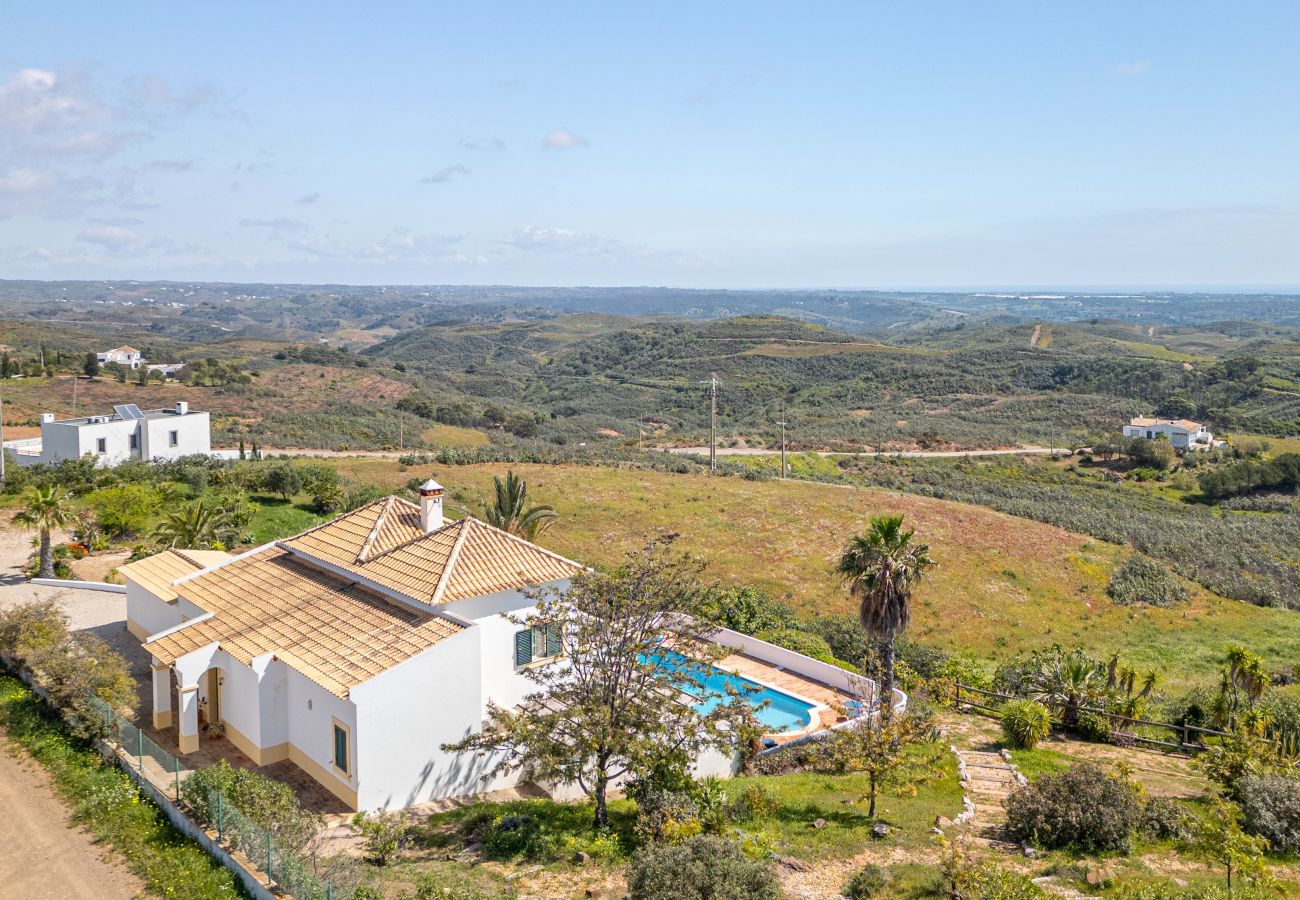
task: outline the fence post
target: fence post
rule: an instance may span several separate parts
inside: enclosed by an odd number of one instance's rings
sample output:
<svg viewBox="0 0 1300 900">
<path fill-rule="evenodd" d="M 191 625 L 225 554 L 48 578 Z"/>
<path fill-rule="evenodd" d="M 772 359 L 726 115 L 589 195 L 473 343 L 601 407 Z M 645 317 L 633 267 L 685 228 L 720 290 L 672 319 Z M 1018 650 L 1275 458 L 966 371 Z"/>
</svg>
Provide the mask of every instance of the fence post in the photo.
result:
<svg viewBox="0 0 1300 900">
<path fill-rule="evenodd" d="M 326 900 L 333 900 L 333 889 L 332 882 L 327 882 L 326 889 Z"/>
<path fill-rule="evenodd" d="M 180 790 L 180 763 L 179 758 L 173 757 L 175 772 L 175 785 L 176 799 L 179 804 L 181 795 Z"/>
<path fill-rule="evenodd" d="M 219 792 L 214 792 L 216 800 L 216 822 L 218 839 L 219 843 L 222 839 L 223 801 L 222 794 Z M 210 800 L 210 807 L 212 805 Z"/>
<path fill-rule="evenodd" d="M 138 771 L 143 775 L 144 736 L 141 729 L 137 728 L 137 745 Z"/>
<path fill-rule="evenodd" d="M 1184 746 L 1190 745 L 1188 724 L 1184 720 L 1182 731 L 1182 742 Z"/>
<path fill-rule="evenodd" d="M 266 843 L 267 855 L 267 864 L 266 869 L 268 881 L 273 881 L 273 861 L 272 857 L 273 853 L 272 836 L 268 830 Z"/>
<path fill-rule="evenodd" d="M 955 686 L 955 709 L 960 712 L 961 704 L 961 688 L 962 686 L 960 682 L 954 682 Z"/>
</svg>

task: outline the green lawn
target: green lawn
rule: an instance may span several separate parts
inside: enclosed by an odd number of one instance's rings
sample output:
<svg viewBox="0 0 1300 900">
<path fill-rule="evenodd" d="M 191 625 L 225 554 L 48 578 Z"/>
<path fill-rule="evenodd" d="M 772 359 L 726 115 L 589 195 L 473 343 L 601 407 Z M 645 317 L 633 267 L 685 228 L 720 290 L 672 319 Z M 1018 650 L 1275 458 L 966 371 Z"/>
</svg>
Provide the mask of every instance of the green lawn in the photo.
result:
<svg viewBox="0 0 1300 900">
<path fill-rule="evenodd" d="M 301 532 L 325 520 L 326 516 L 313 512 L 310 508 L 310 498 L 302 496 L 288 502 L 278 497 L 255 495 L 250 498 L 259 508 L 250 526 L 256 546 Z"/>
</svg>

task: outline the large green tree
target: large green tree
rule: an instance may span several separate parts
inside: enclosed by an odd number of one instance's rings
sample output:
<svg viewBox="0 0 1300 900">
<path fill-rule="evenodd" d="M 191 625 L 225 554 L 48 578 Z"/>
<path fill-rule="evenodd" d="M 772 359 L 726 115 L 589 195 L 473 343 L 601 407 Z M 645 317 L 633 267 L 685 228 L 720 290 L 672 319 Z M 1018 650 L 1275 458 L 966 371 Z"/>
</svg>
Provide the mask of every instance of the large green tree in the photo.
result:
<svg viewBox="0 0 1300 900">
<path fill-rule="evenodd" d="M 39 531 L 39 557 L 38 578 L 54 578 L 54 569 L 51 540 L 51 534 L 54 529 L 66 527 L 71 517 L 71 494 L 59 485 L 32 486 L 21 497 L 22 506 L 13 519 L 14 523 L 25 529 Z"/>
<path fill-rule="evenodd" d="M 682 766 L 706 747 L 729 749 L 756 736 L 758 727 L 751 706 L 742 696 L 719 696 L 716 707 L 702 712 L 682 690 L 699 691 L 714 658 L 725 651 L 707 639 L 713 627 L 697 617 L 705 592 L 698 579 L 702 566 L 686 557 L 673 555 L 667 542 L 658 542 L 628 557 L 615 571 L 581 573 L 564 592 L 540 594 L 534 616 L 515 620 L 523 629 L 517 636 L 524 662 L 521 672 L 537 688 L 514 710 L 490 705 L 484 729 L 443 750 L 496 756 L 485 777 L 518 771 L 528 780 L 545 783 L 576 783 L 594 802 L 594 826 L 600 829 L 608 825 L 607 796 L 610 783 L 624 776 L 644 775 L 667 766 Z"/>
<path fill-rule="evenodd" d="M 504 480 L 494 475 L 494 493 L 491 499 L 483 504 L 484 520 L 490 525 L 532 541 L 553 524 L 557 517 L 556 511 L 549 505 L 529 504 L 527 483 L 509 470 Z"/>
<path fill-rule="evenodd" d="M 915 529 L 905 529 L 903 515 L 871 516 L 866 532 L 853 537 L 841 554 L 835 569 L 859 605 L 859 618 L 864 629 L 879 642 L 881 653 L 881 711 L 886 716 L 892 709 L 892 693 L 895 682 L 895 639 L 909 625 L 912 592 L 927 570 L 934 565 L 927 544 L 915 542 Z"/>
</svg>

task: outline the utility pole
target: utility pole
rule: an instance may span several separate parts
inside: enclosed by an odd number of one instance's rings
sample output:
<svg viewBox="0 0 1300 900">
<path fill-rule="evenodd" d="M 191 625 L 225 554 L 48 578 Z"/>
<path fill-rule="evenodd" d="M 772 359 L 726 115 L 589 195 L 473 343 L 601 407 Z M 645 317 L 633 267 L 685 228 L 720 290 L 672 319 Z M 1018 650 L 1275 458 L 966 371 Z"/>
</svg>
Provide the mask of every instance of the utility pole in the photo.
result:
<svg viewBox="0 0 1300 900">
<path fill-rule="evenodd" d="M 0 484 L 4 484 L 6 477 L 5 467 L 6 463 L 6 454 L 3 444 L 3 398 L 2 391 L 0 391 Z"/>
<path fill-rule="evenodd" d="M 77 391 L 79 379 L 80 376 L 74 372 L 74 381 L 72 401 L 72 417 L 76 418 L 77 404 Z"/>
<path fill-rule="evenodd" d="M 786 456 L 786 430 L 787 422 L 785 421 L 784 406 L 784 401 L 782 398 L 781 405 L 781 419 L 778 423 L 781 428 L 781 440 L 780 455 L 781 477 L 784 481 L 787 475 Z"/>
<path fill-rule="evenodd" d="M 720 382 L 715 371 L 707 382 L 699 382 L 710 386 L 710 450 L 709 455 L 710 473 L 714 474 L 716 470 L 716 427 L 717 393 Z"/>
<path fill-rule="evenodd" d="M 404 451 L 404 416 L 400 411 L 398 412 L 399 426 L 399 451 Z"/>
</svg>

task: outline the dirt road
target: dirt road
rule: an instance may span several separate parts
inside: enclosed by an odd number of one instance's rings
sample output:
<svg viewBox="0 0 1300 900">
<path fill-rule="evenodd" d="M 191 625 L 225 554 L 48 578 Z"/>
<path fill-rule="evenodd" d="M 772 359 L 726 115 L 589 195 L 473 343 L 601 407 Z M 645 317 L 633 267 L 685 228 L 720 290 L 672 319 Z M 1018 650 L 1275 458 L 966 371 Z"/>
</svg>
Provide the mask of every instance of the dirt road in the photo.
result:
<svg viewBox="0 0 1300 900">
<path fill-rule="evenodd" d="M 1057 447 L 1054 452 L 1051 448 L 1036 446 L 1024 446 L 1019 448 L 948 451 L 885 451 L 879 454 L 875 454 L 865 451 L 861 454 L 825 451 L 812 451 L 821 456 L 879 455 L 889 457 L 900 456 L 904 458 L 957 458 L 969 456 L 1028 455 L 1044 455 L 1056 452 L 1063 452 L 1063 448 Z M 736 448 L 727 448 L 719 447 L 716 452 L 718 456 L 779 456 L 780 451 L 771 449 Z M 677 454 L 708 456 L 709 447 L 687 447 L 685 448 L 664 448 L 669 452 Z M 788 451 L 789 456 L 808 451 Z"/>
<path fill-rule="evenodd" d="M 0 814 L 4 820 L 4 842 L 0 852 L 0 900 L 128 900 L 143 893 L 143 884 L 121 864 L 106 861 L 89 835 L 70 820 L 69 812 L 55 792 L 45 771 L 0 734 Z"/>
</svg>

